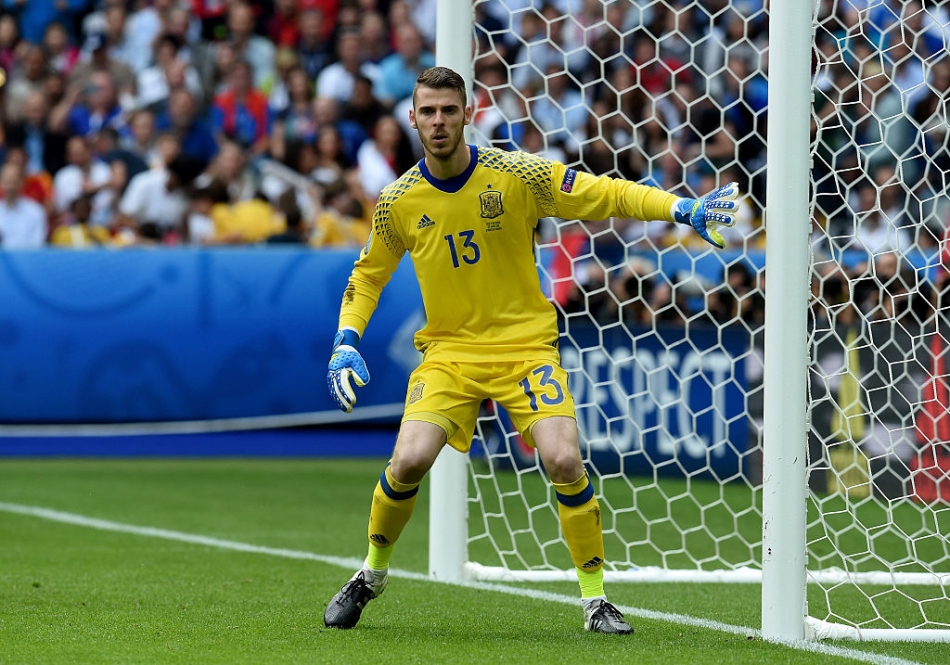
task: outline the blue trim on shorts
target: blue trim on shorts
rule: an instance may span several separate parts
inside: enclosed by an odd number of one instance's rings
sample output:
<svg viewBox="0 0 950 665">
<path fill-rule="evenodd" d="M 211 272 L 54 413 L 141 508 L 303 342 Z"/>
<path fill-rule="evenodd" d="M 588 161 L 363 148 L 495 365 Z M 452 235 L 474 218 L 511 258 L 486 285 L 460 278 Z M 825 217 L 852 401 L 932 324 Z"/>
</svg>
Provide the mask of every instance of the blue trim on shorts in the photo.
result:
<svg viewBox="0 0 950 665">
<path fill-rule="evenodd" d="M 592 484 L 588 483 L 587 487 L 579 493 L 575 495 L 566 495 L 556 492 L 556 495 L 558 502 L 567 507 L 578 507 L 590 501 L 594 496 L 594 489 Z"/>
<path fill-rule="evenodd" d="M 418 493 L 419 487 L 417 486 L 410 490 L 402 492 L 398 492 L 391 487 L 386 477 L 386 471 L 385 468 L 380 477 L 380 485 L 384 493 L 390 498 L 394 500 L 404 500 L 412 498 Z M 387 464 L 387 469 L 390 467 Z"/>
</svg>

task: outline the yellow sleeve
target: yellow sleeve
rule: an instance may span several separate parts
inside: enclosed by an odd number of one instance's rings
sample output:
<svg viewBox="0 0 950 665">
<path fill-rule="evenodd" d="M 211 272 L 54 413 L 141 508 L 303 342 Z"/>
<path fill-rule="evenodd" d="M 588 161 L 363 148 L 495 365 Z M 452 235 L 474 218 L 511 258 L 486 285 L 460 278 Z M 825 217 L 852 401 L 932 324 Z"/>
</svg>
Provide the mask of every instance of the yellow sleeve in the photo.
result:
<svg viewBox="0 0 950 665">
<path fill-rule="evenodd" d="M 368 240 L 355 264 L 343 296 L 339 319 L 339 328 L 353 328 L 361 337 L 378 303 L 379 296 L 395 270 L 406 251 L 405 242 L 397 228 L 397 221 L 391 207 L 395 195 L 383 189 L 375 208 L 372 229 Z"/>
<path fill-rule="evenodd" d="M 567 219 L 579 219 L 597 221 L 613 217 L 634 218 L 647 221 L 657 220 L 673 222 L 672 207 L 679 197 L 660 189 L 606 176 L 596 176 L 569 168 L 559 162 L 553 162 L 552 178 L 553 196 L 557 216 Z"/>
</svg>

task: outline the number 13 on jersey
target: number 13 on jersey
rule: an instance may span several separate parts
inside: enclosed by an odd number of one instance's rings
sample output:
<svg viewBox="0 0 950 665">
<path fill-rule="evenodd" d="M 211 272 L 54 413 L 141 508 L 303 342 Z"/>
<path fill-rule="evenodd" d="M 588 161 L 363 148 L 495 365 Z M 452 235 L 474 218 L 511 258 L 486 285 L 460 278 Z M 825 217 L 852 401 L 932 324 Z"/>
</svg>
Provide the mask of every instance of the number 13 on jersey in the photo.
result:
<svg viewBox="0 0 950 665">
<path fill-rule="evenodd" d="M 454 269 L 460 267 L 460 260 L 465 263 L 471 265 L 477 263 L 481 257 L 480 246 L 473 241 L 475 230 L 465 230 L 458 233 L 458 242 L 454 235 L 446 235 L 444 238 L 448 245 Z"/>
</svg>

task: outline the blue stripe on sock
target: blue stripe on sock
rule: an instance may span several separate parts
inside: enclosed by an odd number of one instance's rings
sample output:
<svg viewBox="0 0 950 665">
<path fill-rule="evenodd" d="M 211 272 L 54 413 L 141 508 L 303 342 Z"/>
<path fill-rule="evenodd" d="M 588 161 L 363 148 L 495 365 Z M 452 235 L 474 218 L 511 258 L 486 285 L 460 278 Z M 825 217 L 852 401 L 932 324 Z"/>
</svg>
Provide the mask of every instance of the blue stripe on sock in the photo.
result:
<svg viewBox="0 0 950 665">
<path fill-rule="evenodd" d="M 578 507 L 590 501 L 594 496 L 594 492 L 593 485 L 589 483 L 584 490 L 575 495 L 567 495 L 556 492 L 556 495 L 558 502 L 567 507 Z"/>
<path fill-rule="evenodd" d="M 391 487 L 386 476 L 386 471 L 384 470 L 380 478 L 380 485 L 385 494 L 390 498 L 394 500 L 403 500 L 410 499 L 418 493 L 419 487 L 417 486 L 408 491 L 398 492 Z"/>
</svg>

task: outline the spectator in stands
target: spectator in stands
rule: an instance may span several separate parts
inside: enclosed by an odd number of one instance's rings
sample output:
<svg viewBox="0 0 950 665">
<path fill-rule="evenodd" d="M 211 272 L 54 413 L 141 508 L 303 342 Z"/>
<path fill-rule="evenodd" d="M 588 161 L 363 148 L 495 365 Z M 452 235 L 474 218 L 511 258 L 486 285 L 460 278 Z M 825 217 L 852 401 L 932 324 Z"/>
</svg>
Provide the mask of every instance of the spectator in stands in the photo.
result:
<svg viewBox="0 0 950 665">
<path fill-rule="evenodd" d="M 184 224 L 189 208 L 187 190 L 204 169 L 204 163 L 181 154 L 172 160 L 166 168 L 152 169 L 140 174 L 131 180 L 119 203 L 116 224 L 121 231 L 124 242 L 157 241 L 176 241 L 183 232 Z"/>
<path fill-rule="evenodd" d="M 134 45 L 134 49 L 140 49 L 147 53 L 152 53 L 159 38 L 167 29 L 173 12 L 176 8 L 180 9 L 183 5 L 177 0 L 141 0 L 132 3 L 127 20 L 128 37 Z M 185 35 L 176 33 L 176 37 L 181 38 Z M 151 64 L 151 58 L 146 64 Z"/>
<path fill-rule="evenodd" d="M 205 80 L 200 65 L 213 61 L 211 44 L 195 38 L 191 14 L 185 6 L 173 4 L 177 0 L 156 0 L 164 4 L 167 3 L 171 5 L 162 14 L 161 30 L 156 34 L 167 34 L 177 38 L 181 42 L 182 46 L 179 52 L 179 59 L 195 67 Z"/>
<path fill-rule="evenodd" d="M 318 97 L 314 103 L 318 125 L 320 129 L 331 125 L 335 127 L 340 137 L 344 153 L 350 162 L 355 163 L 357 158 L 357 152 L 362 143 L 366 140 L 368 132 L 363 129 L 361 125 L 340 113 L 340 105 L 335 99 L 328 97 Z"/>
<path fill-rule="evenodd" d="M 200 23 L 201 32 L 200 36 L 202 40 L 211 42 L 220 40 L 227 31 L 226 20 L 229 3 L 221 0 L 193 0 L 189 2 L 191 13 Z"/>
<path fill-rule="evenodd" d="M 589 112 L 584 100 L 574 81 L 564 70 L 562 65 L 551 64 L 546 71 L 546 95 L 537 97 L 531 101 L 529 106 L 532 119 L 545 135 L 548 143 L 563 147 L 566 152 L 576 155 L 580 141 L 584 136 L 584 130 Z"/>
<path fill-rule="evenodd" d="M 80 50 L 70 39 L 69 31 L 60 23 L 54 22 L 47 27 L 44 36 L 43 45 L 50 68 L 61 73 L 65 76 L 69 75 L 80 59 Z"/>
<path fill-rule="evenodd" d="M 574 280 L 570 283 L 568 297 L 563 307 L 566 314 L 585 313 L 594 321 L 599 321 L 603 322 L 617 320 L 617 303 L 608 286 L 608 276 L 604 268 L 598 261 L 590 260 L 575 264 L 576 273 Z"/>
<path fill-rule="evenodd" d="M 248 164 L 244 151 L 241 146 L 231 141 L 225 141 L 221 144 L 219 152 L 207 171 L 196 184 L 200 187 L 216 186 L 219 191 L 224 193 L 224 197 L 218 203 L 233 203 L 252 199 L 259 189 L 260 177 Z"/>
<path fill-rule="evenodd" d="M 249 64 L 254 87 L 262 91 L 269 90 L 275 79 L 275 44 L 268 39 L 254 33 L 255 27 L 254 13 L 251 5 L 241 0 L 229 3 L 227 18 L 228 37 L 236 58 Z"/>
<path fill-rule="evenodd" d="M 217 154 L 218 146 L 211 125 L 199 116 L 196 101 L 191 92 L 186 89 L 176 89 L 169 97 L 167 110 L 156 117 L 156 129 L 160 132 L 171 132 L 177 137 L 183 154 L 209 163 Z"/>
<path fill-rule="evenodd" d="M 311 84 L 304 69 L 298 65 L 289 72 L 287 79 L 288 91 L 288 104 L 284 110 L 276 114 L 270 140 L 270 154 L 276 159 L 283 161 L 287 154 L 287 146 L 291 143 L 311 143 L 316 139 L 318 131 L 318 122 L 315 110 Z"/>
<path fill-rule="evenodd" d="M 20 49 L 20 58 L 12 72 L 8 72 L 8 78 L 3 90 L 4 105 L 7 121 L 14 122 L 21 120 L 24 102 L 33 92 L 40 92 L 44 90 L 46 77 L 49 69 L 44 52 L 40 46 L 31 44 L 24 44 Z"/>
<path fill-rule="evenodd" d="M 355 30 L 349 30 L 340 34 L 337 43 L 337 51 L 338 61 L 325 67 L 317 77 L 317 97 L 329 97 L 335 100 L 340 104 L 346 103 L 352 94 L 356 75 L 361 74 L 373 81 L 375 86 L 379 76 L 379 66 L 361 61 L 361 49 L 359 32 Z"/>
<path fill-rule="evenodd" d="M 276 77 L 269 93 L 269 103 L 272 115 L 276 116 L 282 111 L 286 109 L 289 103 L 289 77 L 294 68 L 299 67 L 299 57 L 294 49 L 285 47 L 277 50 L 275 57 L 276 69 Z"/>
<path fill-rule="evenodd" d="M 212 211 L 218 200 L 226 197 L 226 193 L 217 193 L 214 187 L 192 187 L 190 193 L 190 207 L 186 221 L 187 243 L 194 245 L 210 245 L 216 242 L 216 230 L 212 216 Z"/>
<path fill-rule="evenodd" d="M 0 201 L 0 247 L 4 250 L 31 249 L 42 247 L 46 240 L 48 225 L 46 210 L 39 203 L 22 195 L 24 174 L 21 166 L 7 161 L 0 169 L 0 187 L 2 194 Z"/>
<path fill-rule="evenodd" d="M 350 98 L 340 111 L 340 116 L 359 124 L 367 135 L 380 117 L 391 112 L 373 95 L 373 84 L 370 79 L 358 73 L 354 80 L 354 85 L 352 94 Z"/>
<path fill-rule="evenodd" d="M 367 212 L 370 208 L 363 206 L 360 200 L 353 195 L 353 188 L 342 179 L 324 187 L 322 209 L 315 222 L 310 241 L 311 247 L 346 247 L 355 248 L 365 246 L 371 229 L 371 220 L 366 218 Z"/>
<path fill-rule="evenodd" d="M 102 226 L 90 223 L 92 208 L 91 196 L 82 195 L 73 202 L 69 215 L 53 231 L 50 238 L 50 245 L 64 248 L 85 249 L 101 247 L 111 244 L 111 236 L 108 230 Z"/>
<path fill-rule="evenodd" d="M 178 37 L 168 34 L 163 34 L 159 38 L 155 48 L 153 64 L 139 72 L 137 82 L 137 90 L 136 107 L 151 107 L 157 111 L 163 110 L 173 88 L 178 88 L 174 84 L 177 78 L 183 78 L 183 84 L 193 95 L 200 99 L 203 92 L 200 76 L 194 67 L 179 59 L 182 44 Z"/>
<path fill-rule="evenodd" d="M 112 207 L 114 199 L 112 172 L 107 164 L 94 156 L 88 138 L 80 135 L 69 137 L 66 148 L 67 165 L 55 173 L 53 180 L 53 191 L 54 211 L 57 216 L 67 213 L 76 199 L 83 195 L 92 196 L 92 222 L 109 227 L 112 221 Z"/>
<path fill-rule="evenodd" d="M 152 62 L 152 44 L 148 41 L 143 42 L 135 37 L 127 28 L 128 13 L 125 3 L 120 0 L 111 0 L 105 4 L 101 34 L 107 45 L 108 53 L 111 58 L 128 66 L 131 71 L 136 75 L 147 67 Z M 87 58 L 98 41 L 94 40 L 89 49 L 85 49 Z"/>
<path fill-rule="evenodd" d="M 120 197 L 130 179 L 150 168 L 145 160 L 138 154 L 120 144 L 120 138 L 117 131 L 112 128 L 105 128 L 97 134 L 94 140 L 94 156 L 111 166 L 113 177 L 113 186 L 116 190 L 116 195 Z"/>
<path fill-rule="evenodd" d="M 761 59 L 768 46 L 757 38 L 754 21 L 743 16 L 743 11 L 733 7 L 729 7 L 715 16 L 714 20 L 708 23 L 708 31 L 705 39 L 700 42 L 703 46 L 702 51 L 697 51 L 698 65 L 709 79 L 709 92 L 716 97 L 722 94 L 728 85 L 726 80 L 727 70 L 731 62 L 742 60 L 746 71 L 758 71 L 762 65 Z"/>
<path fill-rule="evenodd" d="M 747 264 L 742 261 L 736 261 L 723 268 L 723 274 L 718 287 L 709 292 L 707 302 L 707 309 L 712 319 L 719 324 L 725 325 L 742 321 L 744 311 L 751 303 L 751 294 L 754 284 L 752 272 Z"/>
<path fill-rule="evenodd" d="M 375 96 L 382 102 L 391 106 L 411 95 L 417 78 L 421 72 L 435 64 L 434 55 L 425 48 L 419 29 L 410 23 L 398 28 L 396 34 L 396 52 L 383 59 L 379 66 L 379 74 L 374 87 Z"/>
<path fill-rule="evenodd" d="M 375 202 L 383 188 L 401 175 L 415 164 L 415 159 L 410 142 L 399 123 L 393 116 L 389 115 L 380 118 L 377 122 L 370 138 L 360 146 L 357 156 L 357 166 L 360 184 L 367 199 Z"/>
<path fill-rule="evenodd" d="M 284 211 L 285 225 L 285 230 L 273 234 L 266 238 L 265 243 L 272 246 L 301 245 L 307 245 L 308 241 L 308 231 L 303 221 L 303 217 L 301 211 L 296 205 L 288 206 Z"/>
<path fill-rule="evenodd" d="M 732 134 L 740 139 L 737 145 L 738 152 L 732 156 L 733 161 L 737 159 L 750 173 L 765 165 L 765 142 L 764 135 L 765 119 L 764 115 L 768 97 L 768 83 L 762 74 L 750 68 L 743 58 L 728 61 L 726 71 L 722 73 L 723 90 L 717 101 L 725 110 L 725 120 Z"/>
<path fill-rule="evenodd" d="M 255 194 L 253 198 L 230 204 L 215 204 L 211 212 L 216 231 L 215 242 L 219 244 L 239 244 L 258 243 L 283 230 L 285 222 L 263 194 Z"/>
<path fill-rule="evenodd" d="M 920 141 L 921 158 L 917 171 L 921 180 L 920 189 L 928 188 L 935 192 L 941 192 L 944 187 L 944 174 L 950 172 L 950 127 L 948 123 L 948 111 L 945 101 L 946 90 L 950 90 L 950 59 L 944 58 L 931 64 L 925 92 L 919 96 L 910 110 L 910 115 L 920 131 L 919 137 Z M 930 216 L 936 217 L 936 222 L 942 226 L 950 219 L 950 201 L 941 196 L 917 196 L 924 203 L 923 218 Z"/>
<path fill-rule="evenodd" d="M 298 0 L 274 0 L 274 11 L 266 20 L 266 36 L 277 48 L 294 47 L 299 39 L 299 28 L 300 16 L 298 12 Z"/>
<path fill-rule="evenodd" d="M 8 145 L 6 149 L 5 162 L 19 166 L 23 173 L 23 183 L 20 194 L 41 204 L 48 215 L 52 212 L 53 208 L 52 192 L 53 194 L 52 177 L 46 170 L 32 171 L 27 167 L 29 162 L 25 148 L 21 145 Z"/>
<path fill-rule="evenodd" d="M 238 60 L 232 66 L 227 78 L 227 88 L 216 96 L 212 103 L 212 126 L 216 132 L 226 139 L 233 141 L 246 148 L 256 155 L 262 154 L 268 146 L 272 120 L 267 97 L 252 86 L 252 72 L 250 64 L 243 60 Z"/>
<path fill-rule="evenodd" d="M 13 71 L 17 58 L 17 51 L 21 42 L 18 27 L 15 17 L 9 14 L 2 14 L 0 17 L 0 66 L 7 75 Z"/>
<path fill-rule="evenodd" d="M 23 39 L 33 44 L 41 44 L 47 26 L 51 23 L 58 22 L 67 27 L 75 25 L 75 19 L 84 13 L 90 5 L 89 0 L 67 0 L 63 2 L 44 2 L 33 0 L 3 0 L 3 8 L 16 15 L 19 25 L 19 32 Z"/>
<path fill-rule="evenodd" d="M 390 3 L 387 17 L 390 29 L 390 42 L 394 41 L 394 36 L 395 32 L 400 26 L 413 23 L 409 7 L 405 0 L 393 0 Z"/>
<path fill-rule="evenodd" d="M 54 130 L 67 132 L 71 135 L 90 137 L 105 127 L 113 127 L 123 133 L 125 126 L 125 116 L 117 97 L 117 92 L 111 76 L 108 71 L 96 70 L 89 76 L 88 83 L 81 89 L 76 83 L 72 84 L 63 100 L 51 111 L 49 124 Z"/>
<path fill-rule="evenodd" d="M 65 164 L 66 134 L 51 131 L 49 127 L 49 109 L 45 91 L 39 90 L 31 93 L 24 101 L 21 120 L 8 124 L 3 129 L 8 146 L 22 146 L 27 155 L 26 174 L 44 172 L 52 175 Z"/>
<path fill-rule="evenodd" d="M 320 73 L 332 60 L 330 42 L 325 38 L 323 29 L 324 23 L 323 14 L 316 8 L 310 7 L 300 12 L 299 25 L 299 36 L 295 46 L 301 65 L 307 73 L 310 80 L 315 82 Z"/>
<path fill-rule="evenodd" d="M 345 152 L 340 134 L 336 126 L 330 125 L 324 127 L 320 132 L 314 145 L 315 150 L 314 157 L 314 165 L 310 176 L 318 182 L 324 184 L 341 180 L 347 172 L 354 167 L 355 163 L 349 160 Z"/>
<path fill-rule="evenodd" d="M 67 77 L 55 70 L 50 70 L 46 77 L 44 84 L 44 90 L 49 108 L 51 109 L 60 103 L 65 96 L 67 88 Z"/>
<path fill-rule="evenodd" d="M 149 168 L 154 168 L 158 165 L 163 167 L 166 162 L 158 151 L 158 133 L 156 129 L 155 114 L 147 109 L 141 109 L 128 116 L 127 131 L 119 137 L 123 147 L 136 156 Z"/>
<path fill-rule="evenodd" d="M 878 198 L 878 188 L 873 184 L 867 181 L 858 187 L 858 202 L 856 208 L 852 249 L 862 250 L 872 255 L 891 250 L 906 251 L 910 246 L 911 239 L 906 230 L 897 225 L 897 220 L 889 217 L 882 208 L 881 202 Z M 891 183 L 889 187 L 893 188 L 895 184 Z"/>
<path fill-rule="evenodd" d="M 127 64 L 111 56 L 109 52 L 106 38 L 100 33 L 93 33 L 87 38 L 85 46 L 90 49 L 89 56 L 74 67 L 67 81 L 70 87 L 81 90 L 92 83 L 97 74 L 107 73 L 117 98 L 127 99 L 131 102 L 134 98 L 136 85 L 136 74 Z"/>
<path fill-rule="evenodd" d="M 519 90 L 524 91 L 530 89 L 537 90 L 542 87 L 545 75 L 552 67 L 557 71 L 565 72 L 569 71 L 577 76 L 582 76 L 590 56 L 583 50 L 576 50 L 567 54 L 562 48 L 561 32 L 566 16 L 552 5 L 546 3 L 540 11 L 530 10 L 525 12 L 521 20 L 521 28 L 518 41 L 520 45 L 511 63 L 511 83 Z"/>
<path fill-rule="evenodd" d="M 361 56 L 364 61 L 380 65 L 385 58 L 393 54 L 393 41 L 390 37 L 390 32 L 385 18 L 380 12 L 375 10 L 375 2 L 373 2 L 373 9 L 362 13 L 359 25 L 362 48 Z"/>
</svg>

